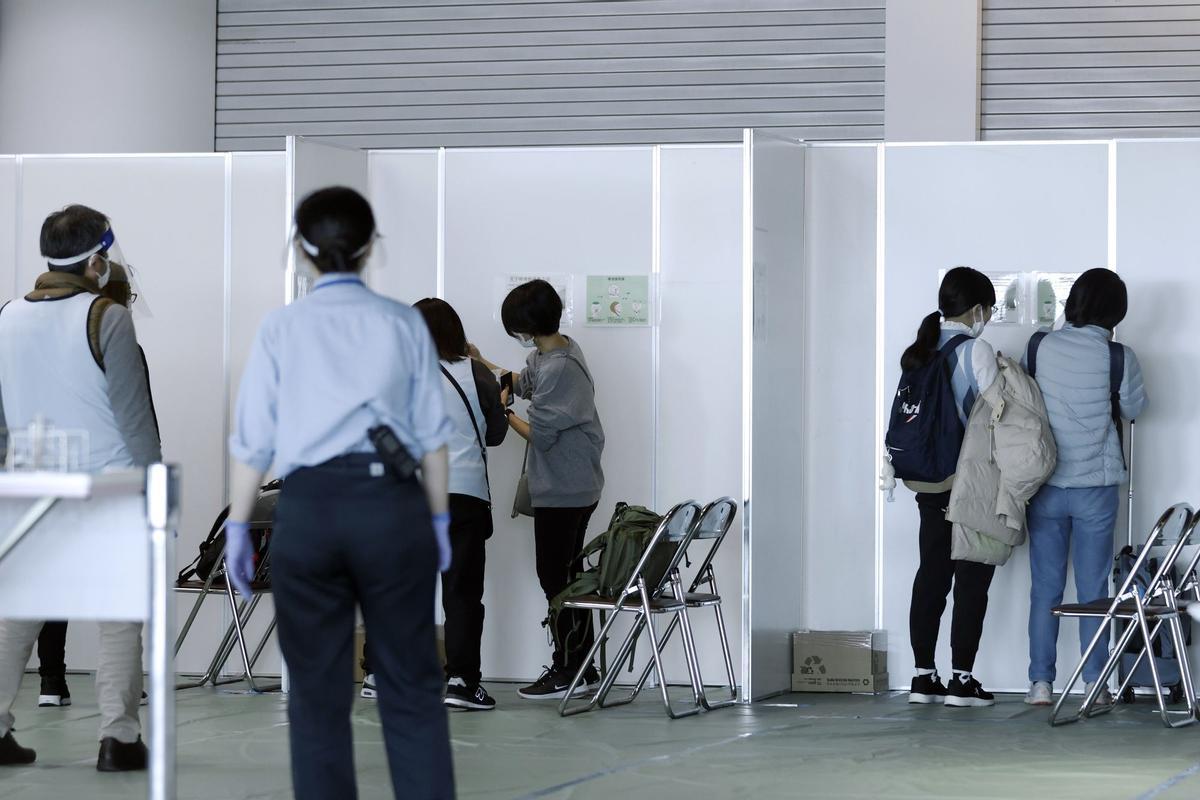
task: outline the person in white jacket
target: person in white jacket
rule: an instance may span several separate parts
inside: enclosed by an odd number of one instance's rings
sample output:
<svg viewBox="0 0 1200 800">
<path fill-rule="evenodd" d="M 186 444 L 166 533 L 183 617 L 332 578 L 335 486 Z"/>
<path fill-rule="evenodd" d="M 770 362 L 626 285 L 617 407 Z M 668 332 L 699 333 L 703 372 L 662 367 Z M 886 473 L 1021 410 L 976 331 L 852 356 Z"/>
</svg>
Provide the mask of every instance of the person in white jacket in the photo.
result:
<svg viewBox="0 0 1200 800">
<path fill-rule="evenodd" d="M 1058 453 L 1056 470 L 1030 504 L 1028 515 L 1032 585 L 1029 624 L 1029 690 L 1025 702 L 1032 705 L 1050 705 L 1055 677 L 1059 620 L 1050 610 L 1062 602 L 1069 557 L 1074 567 L 1077 602 L 1086 603 L 1106 596 L 1114 549 L 1113 539 L 1119 503 L 1119 485 L 1128 478 L 1115 412 L 1123 419 L 1134 419 L 1144 411 L 1147 401 L 1140 366 L 1132 348 L 1115 346 L 1116 357 L 1124 362 L 1115 410 L 1110 385 L 1114 357 L 1113 330 L 1125 317 L 1128 305 L 1127 288 L 1114 272 L 1101 268 L 1085 272 L 1075 283 L 1065 304 L 1066 327 L 1031 340 L 1024 359 L 1042 391 Z M 1103 668 L 1108 651 L 1106 638 L 1085 665 L 1083 676 L 1090 690 Z M 1080 654 L 1095 634 L 1100 621 L 1080 619 Z M 1098 703 L 1109 704 L 1113 701 L 1107 689 L 1101 689 Z"/>
</svg>

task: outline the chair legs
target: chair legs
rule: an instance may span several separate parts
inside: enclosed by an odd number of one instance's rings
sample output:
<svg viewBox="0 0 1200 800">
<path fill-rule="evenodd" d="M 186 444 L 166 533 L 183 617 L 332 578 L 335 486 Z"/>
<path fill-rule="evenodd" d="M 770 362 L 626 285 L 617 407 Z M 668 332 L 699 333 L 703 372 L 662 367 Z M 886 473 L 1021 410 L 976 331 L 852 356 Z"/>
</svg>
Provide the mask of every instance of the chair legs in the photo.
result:
<svg viewBox="0 0 1200 800">
<path fill-rule="evenodd" d="M 1109 655 L 1100 676 L 1086 696 L 1077 713 L 1069 718 L 1059 719 L 1059 715 L 1068 698 L 1070 692 L 1081 676 L 1085 664 L 1107 629 L 1102 625 L 1097 631 L 1055 705 L 1048 722 L 1053 726 L 1072 723 L 1088 717 L 1098 716 L 1112 710 L 1112 707 L 1095 707 L 1096 700 L 1104 686 L 1117 667 L 1135 633 L 1140 634 L 1143 645 L 1131 669 L 1122 682 L 1118 696 L 1124 693 L 1131 683 L 1135 671 L 1145 657 L 1149 659 L 1149 667 L 1154 685 L 1161 686 L 1161 680 L 1153 653 L 1153 643 L 1161 631 L 1163 620 L 1159 618 L 1152 629 L 1144 615 L 1139 614 L 1125 628 Z M 1177 614 L 1166 619 L 1175 650 L 1188 707 L 1186 711 L 1172 711 L 1167 708 L 1161 691 L 1154 692 L 1163 724 L 1171 729 L 1194 724 L 1200 715 L 1200 707 L 1194 690 L 1182 627 Z"/>
</svg>

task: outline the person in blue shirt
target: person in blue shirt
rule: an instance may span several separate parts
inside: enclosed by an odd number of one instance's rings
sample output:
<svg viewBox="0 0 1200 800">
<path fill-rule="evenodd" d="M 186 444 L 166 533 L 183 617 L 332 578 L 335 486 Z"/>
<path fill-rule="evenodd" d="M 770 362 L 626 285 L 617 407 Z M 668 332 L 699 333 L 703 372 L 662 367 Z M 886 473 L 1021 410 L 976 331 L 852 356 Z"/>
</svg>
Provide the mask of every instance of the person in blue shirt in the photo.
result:
<svg viewBox="0 0 1200 800">
<path fill-rule="evenodd" d="M 1113 330 L 1127 314 L 1128 296 L 1124 281 L 1113 271 L 1099 267 L 1083 273 L 1072 286 L 1064 308 L 1065 327 L 1030 341 L 1023 361 L 1034 364 L 1035 378 L 1043 396 L 1057 450 L 1057 468 L 1028 506 L 1031 579 L 1029 626 L 1029 689 L 1024 702 L 1031 705 L 1051 705 L 1056 669 L 1059 620 L 1050 610 L 1063 602 L 1069 560 L 1073 565 L 1077 602 L 1086 603 L 1108 596 L 1114 550 L 1114 534 L 1119 505 L 1119 487 L 1127 478 L 1118 419 L 1134 419 L 1144 411 L 1147 401 L 1140 365 L 1131 347 L 1115 345 L 1123 366 L 1115 409 L 1112 387 Z M 1108 655 L 1107 626 L 1100 645 L 1084 665 L 1083 676 L 1089 691 L 1100 675 Z M 1100 620 L 1080 619 L 1080 655 L 1101 626 Z M 1097 703 L 1110 706 L 1113 698 L 1106 687 L 1099 688 Z"/>
<path fill-rule="evenodd" d="M 263 477 L 272 464 L 283 483 L 271 544 L 271 570 L 280 645 L 291 679 L 288 707 L 293 789 L 296 798 L 351 798 L 356 796 L 350 716 L 353 702 L 353 643 L 356 607 L 360 607 L 370 639 L 383 731 L 395 796 L 407 800 L 453 798 L 454 790 L 448 724 L 442 701 L 443 682 L 436 651 L 433 611 L 437 574 L 450 564 L 447 445 L 453 429 L 447 414 L 437 352 L 420 312 L 370 291 L 359 278 L 377 231 L 369 203 L 352 189 L 336 187 L 316 191 L 301 202 L 294 216 L 298 254 L 320 273 L 309 295 L 268 315 L 260 327 L 242 377 L 230 449 L 234 460 L 226 552 L 229 578 L 244 597 L 256 568 L 247 525 Z M 401 460 L 377 452 L 367 431 L 386 426 L 420 468 L 420 482 Z"/>
</svg>

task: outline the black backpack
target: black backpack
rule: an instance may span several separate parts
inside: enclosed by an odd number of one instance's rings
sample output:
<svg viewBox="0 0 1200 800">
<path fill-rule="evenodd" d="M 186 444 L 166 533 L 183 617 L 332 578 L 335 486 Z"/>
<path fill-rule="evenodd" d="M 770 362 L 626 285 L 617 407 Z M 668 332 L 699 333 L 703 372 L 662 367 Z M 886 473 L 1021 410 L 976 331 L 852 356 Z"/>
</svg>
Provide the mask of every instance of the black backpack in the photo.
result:
<svg viewBox="0 0 1200 800">
<path fill-rule="evenodd" d="M 256 571 L 255 584 L 269 587 L 270 579 L 269 569 L 260 573 L 258 567 L 268 553 L 275 511 L 282 486 L 282 480 L 275 480 L 261 487 L 252 515 L 250 526 L 250 537 L 255 556 Z M 225 537 L 224 525 L 230 510 L 227 505 L 218 515 L 207 537 L 199 546 L 199 553 L 193 561 L 178 574 L 177 585 L 182 586 L 194 577 L 206 582 L 213 571 L 224 548 Z M 223 569 L 214 580 L 213 585 L 224 586 Z"/>
<path fill-rule="evenodd" d="M 885 443 L 897 479 L 939 484 L 956 473 L 959 454 L 965 433 L 953 392 L 949 357 L 958 346 L 971 338 L 963 333 L 951 338 L 924 367 L 903 371 L 893 403 Z"/>
</svg>

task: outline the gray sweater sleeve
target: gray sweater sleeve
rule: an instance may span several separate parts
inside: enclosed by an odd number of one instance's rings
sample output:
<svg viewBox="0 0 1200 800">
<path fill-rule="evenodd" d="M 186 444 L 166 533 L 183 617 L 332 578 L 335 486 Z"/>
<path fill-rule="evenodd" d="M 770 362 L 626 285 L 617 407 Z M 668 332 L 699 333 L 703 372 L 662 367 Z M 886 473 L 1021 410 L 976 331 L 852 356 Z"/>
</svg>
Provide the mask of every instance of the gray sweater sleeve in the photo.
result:
<svg viewBox="0 0 1200 800">
<path fill-rule="evenodd" d="M 113 305 L 104 313 L 100 328 L 100 346 L 107 382 L 108 395 L 118 428 L 135 463 L 139 466 L 145 466 L 162 460 L 161 447 L 149 392 L 148 375 L 136 339 L 136 335 L 130 314 L 124 307 Z"/>
<path fill-rule="evenodd" d="M 583 369 L 566 358 L 547 359 L 541 366 L 537 382 L 533 388 L 529 416 L 532 443 L 535 448 L 546 451 L 553 447 L 564 431 L 584 425 L 592 421 L 595 416 L 594 390 Z"/>
</svg>

